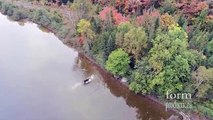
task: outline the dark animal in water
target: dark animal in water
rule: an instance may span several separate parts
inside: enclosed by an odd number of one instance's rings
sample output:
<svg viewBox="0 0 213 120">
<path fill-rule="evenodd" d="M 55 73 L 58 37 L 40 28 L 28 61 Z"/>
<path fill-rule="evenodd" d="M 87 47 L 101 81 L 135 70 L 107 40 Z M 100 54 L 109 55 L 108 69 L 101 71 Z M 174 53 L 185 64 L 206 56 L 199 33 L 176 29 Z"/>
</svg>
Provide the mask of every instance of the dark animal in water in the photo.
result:
<svg viewBox="0 0 213 120">
<path fill-rule="evenodd" d="M 91 75 L 91 76 L 83 81 L 84 85 L 89 84 L 92 80 L 94 77 L 94 75 Z"/>
<path fill-rule="evenodd" d="M 92 81 L 90 80 L 92 79 L 88 78 L 83 81 L 85 86 L 87 84 L 88 84 Z"/>
</svg>

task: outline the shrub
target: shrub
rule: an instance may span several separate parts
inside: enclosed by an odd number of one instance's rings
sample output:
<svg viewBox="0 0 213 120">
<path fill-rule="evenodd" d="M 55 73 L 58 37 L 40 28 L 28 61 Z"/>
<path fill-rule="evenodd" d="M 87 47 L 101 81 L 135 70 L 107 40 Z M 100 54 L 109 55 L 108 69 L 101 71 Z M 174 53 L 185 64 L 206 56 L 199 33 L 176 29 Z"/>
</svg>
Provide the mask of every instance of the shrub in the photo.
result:
<svg viewBox="0 0 213 120">
<path fill-rule="evenodd" d="M 53 22 L 54 21 L 58 23 L 61 23 L 62 21 L 62 16 L 57 12 L 55 10 L 53 14 L 51 14 L 50 18 Z"/>
<path fill-rule="evenodd" d="M 8 16 L 12 16 L 14 11 L 15 7 L 9 4 L 8 9 L 6 13 Z"/>
<path fill-rule="evenodd" d="M 213 55 L 207 59 L 206 64 L 207 67 L 213 67 Z"/>
<path fill-rule="evenodd" d="M 176 10 L 175 1 L 176 0 L 166 0 L 162 3 L 161 12 L 164 13 L 174 14 Z"/>
<path fill-rule="evenodd" d="M 206 46 L 205 50 L 205 54 L 209 57 L 209 56 L 213 56 L 213 39 L 209 42 L 208 43 Z"/>
<path fill-rule="evenodd" d="M 0 11 L 2 8 L 2 1 L 0 1 Z"/>
<path fill-rule="evenodd" d="M 207 107 L 200 105 L 197 106 L 198 111 L 205 115 L 206 116 L 208 116 L 212 118 L 213 116 L 213 110 Z"/>
<path fill-rule="evenodd" d="M 16 9 L 18 10 L 14 10 L 13 16 L 11 17 L 12 19 L 17 21 L 22 19 L 26 19 L 27 18 L 29 13 L 27 11 L 20 9 Z"/>
<path fill-rule="evenodd" d="M 204 28 L 209 31 L 213 31 L 213 19 L 211 20 L 204 21 L 206 22 Z"/>
<path fill-rule="evenodd" d="M 7 14 L 7 12 L 9 8 L 9 4 L 5 3 L 4 4 L 3 2 L 1 11 L 3 14 Z"/>
<path fill-rule="evenodd" d="M 69 29 L 67 28 L 62 27 L 58 32 L 58 34 L 57 35 L 61 38 L 65 38 L 65 37 L 68 33 Z"/>
<path fill-rule="evenodd" d="M 95 34 L 92 30 L 92 27 L 90 21 L 83 19 L 81 19 L 77 25 L 77 32 L 82 36 L 90 39 L 90 40 L 94 38 Z"/>
</svg>

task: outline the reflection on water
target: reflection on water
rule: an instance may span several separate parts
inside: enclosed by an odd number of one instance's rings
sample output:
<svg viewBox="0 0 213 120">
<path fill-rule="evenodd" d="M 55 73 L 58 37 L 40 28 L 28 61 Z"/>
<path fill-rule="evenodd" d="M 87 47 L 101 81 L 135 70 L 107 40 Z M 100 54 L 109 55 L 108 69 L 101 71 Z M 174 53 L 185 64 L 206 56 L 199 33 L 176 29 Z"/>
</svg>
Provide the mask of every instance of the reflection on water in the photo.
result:
<svg viewBox="0 0 213 120">
<path fill-rule="evenodd" d="M 115 80 L 112 76 L 108 74 L 103 70 L 95 65 L 94 65 L 83 56 L 81 55 L 80 57 L 82 65 L 82 67 L 90 71 L 90 73 L 96 72 L 99 71 L 99 72 L 95 74 L 99 74 L 100 80 L 103 81 L 104 86 L 106 86 L 114 96 L 123 98 L 128 106 L 136 111 L 137 115 L 136 114 L 137 119 L 144 120 L 160 120 L 168 118 L 172 115 L 172 113 L 173 112 L 169 111 L 171 113 L 166 112 L 165 111 L 165 107 L 162 106 L 154 102 L 149 100 L 149 99 L 142 96 L 136 95 L 132 92 L 126 87 L 123 86 L 119 81 Z"/>
<path fill-rule="evenodd" d="M 16 22 L 11 22 L 4 16 L 0 15 L 0 120 L 134 120 L 138 119 L 149 120 L 157 120 L 169 118 L 170 114 L 166 112 L 163 107 L 150 101 L 147 99 L 136 95 L 131 92 L 125 87 L 121 85 L 110 76 L 100 69 L 95 67 L 82 57 L 78 57 L 78 53 L 72 49 L 64 45 L 51 33 L 47 33 L 40 31 L 36 25 L 31 23 L 27 23 L 23 26 L 21 26 Z M 89 84 L 85 86 L 82 84 L 83 80 L 94 73 L 94 80 Z"/>
<path fill-rule="evenodd" d="M 42 32 L 51 33 L 49 32 L 51 31 L 46 28 L 40 25 L 38 25 L 38 27 Z"/>
</svg>

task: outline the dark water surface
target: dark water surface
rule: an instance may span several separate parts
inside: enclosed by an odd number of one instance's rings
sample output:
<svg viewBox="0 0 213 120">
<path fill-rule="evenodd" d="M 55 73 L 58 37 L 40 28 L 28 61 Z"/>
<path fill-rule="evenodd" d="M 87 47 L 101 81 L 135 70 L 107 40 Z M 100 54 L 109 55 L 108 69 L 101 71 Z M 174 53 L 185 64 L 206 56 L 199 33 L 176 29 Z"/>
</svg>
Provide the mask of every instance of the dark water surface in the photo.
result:
<svg viewBox="0 0 213 120">
<path fill-rule="evenodd" d="M 85 60 L 78 57 L 78 53 L 73 49 L 69 48 L 62 43 L 54 34 L 40 31 L 36 24 L 28 23 L 20 25 L 16 22 L 11 22 L 4 16 L 0 14 L 0 120 L 135 120 L 139 119 L 148 120 L 159 120 L 168 118 L 170 114 L 166 112 L 163 107 L 146 99 L 136 95 L 131 92 L 125 87 L 118 82 L 114 81 L 109 75 L 103 73 L 97 68 L 92 65 Z M 84 86 L 81 84 L 83 79 L 93 74 L 96 76 L 90 85 Z"/>
</svg>

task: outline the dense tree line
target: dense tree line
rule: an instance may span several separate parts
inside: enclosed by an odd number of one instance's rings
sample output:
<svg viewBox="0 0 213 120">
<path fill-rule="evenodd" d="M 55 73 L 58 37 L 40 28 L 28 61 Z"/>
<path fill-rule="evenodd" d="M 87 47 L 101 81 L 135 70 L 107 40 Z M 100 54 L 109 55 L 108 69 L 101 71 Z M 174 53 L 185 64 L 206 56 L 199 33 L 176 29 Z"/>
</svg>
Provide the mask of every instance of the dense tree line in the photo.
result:
<svg viewBox="0 0 213 120">
<path fill-rule="evenodd" d="M 164 99 L 166 91 L 170 91 L 173 93 L 191 93 L 193 96 L 195 111 L 213 118 L 212 100 L 213 96 L 212 92 L 213 88 L 213 28 L 212 3 L 195 0 L 189 3 L 188 1 L 182 0 L 178 1 L 170 0 L 161 0 L 143 2 L 139 4 L 133 1 L 128 0 L 120 1 L 103 1 L 93 1 L 90 7 L 94 7 L 94 12 L 90 13 L 90 17 L 84 18 L 92 25 L 84 29 L 89 30 L 88 34 L 94 33 L 93 38 L 89 37 L 84 37 L 83 44 L 88 44 L 87 40 L 90 41 L 89 45 L 91 48 L 86 50 L 95 60 L 116 76 L 120 76 L 127 77 L 130 89 L 137 93 L 146 94 L 150 94 L 160 98 Z M 77 26 L 77 28 L 81 29 L 84 27 Z"/>
</svg>

